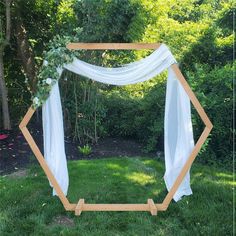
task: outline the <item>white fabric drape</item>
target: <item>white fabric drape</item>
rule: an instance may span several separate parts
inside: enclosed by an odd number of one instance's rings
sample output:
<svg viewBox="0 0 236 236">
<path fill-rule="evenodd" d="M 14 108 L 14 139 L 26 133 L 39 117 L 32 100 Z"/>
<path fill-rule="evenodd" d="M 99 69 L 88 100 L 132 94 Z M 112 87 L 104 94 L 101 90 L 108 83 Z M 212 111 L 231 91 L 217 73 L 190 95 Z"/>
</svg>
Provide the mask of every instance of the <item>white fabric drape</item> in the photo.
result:
<svg viewBox="0 0 236 236">
<path fill-rule="evenodd" d="M 44 156 L 47 163 L 59 184 L 64 194 L 67 195 L 68 186 L 69 184 L 69 180 L 67 166 L 65 151 L 64 142 L 64 132 L 62 110 L 59 89 L 57 82 L 53 87 L 47 100 L 44 104 L 42 110 L 43 114 L 42 119 L 43 117 L 43 123 L 44 145 Z M 53 191 L 53 195 L 57 195 L 54 189 Z"/>
<path fill-rule="evenodd" d="M 190 100 L 179 81 L 178 81 L 174 72 L 170 67 L 168 70 L 167 88 L 166 95 L 165 114 L 164 131 L 165 160 L 165 164 L 166 170 L 164 178 L 167 189 L 169 192 L 173 184 L 176 179 L 189 156 L 194 146 L 193 133 L 192 127 L 191 116 Z M 189 170 L 177 191 L 174 196 L 174 200 L 177 201 L 183 196 L 192 194 L 192 191 L 190 187 L 190 175 Z"/>
<path fill-rule="evenodd" d="M 113 85 L 127 85 L 145 81 L 154 77 L 166 69 L 168 69 L 168 73 L 165 116 L 165 154 L 166 172 L 164 177 L 168 191 L 173 184 L 181 168 L 184 164 L 189 154 L 193 147 L 193 139 L 191 119 L 190 102 L 187 95 L 176 78 L 174 72 L 169 68 L 176 61 L 172 54 L 166 45 L 162 44 L 159 48 L 146 58 L 117 68 L 108 68 L 92 65 L 75 58 L 72 63 L 64 65 L 58 70 L 60 74 L 65 69 L 89 78 L 96 81 Z M 68 177 L 63 138 L 64 140 L 62 113 L 58 83 L 53 88 L 49 97 L 43 107 L 44 148 L 45 157 L 49 165 L 65 194 L 67 193 L 68 183 Z M 190 175 L 188 173 L 174 196 L 174 200 L 178 200 L 184 195 L 188 195 L 192 193 L 190 186 Z"/>
<path fill-rule="evenodd" d="M 89 78 L 96 81 L 107 84 L 116 85 L 123 85 L 134 84 L 140 82 L 146 81 L 146 80 L 150 79 L 159 74 L 166 69 L 172 64 L 176 62 L 175 59 L 169 49 L 163 44 L 155 51 L 147 57 L 141 60 L 116 68 L 107 68 L 89 64 L 85 62 L 75 58 L 71 64 L 64 65 L 64 68 L 75 73 Z"/>
</svg>

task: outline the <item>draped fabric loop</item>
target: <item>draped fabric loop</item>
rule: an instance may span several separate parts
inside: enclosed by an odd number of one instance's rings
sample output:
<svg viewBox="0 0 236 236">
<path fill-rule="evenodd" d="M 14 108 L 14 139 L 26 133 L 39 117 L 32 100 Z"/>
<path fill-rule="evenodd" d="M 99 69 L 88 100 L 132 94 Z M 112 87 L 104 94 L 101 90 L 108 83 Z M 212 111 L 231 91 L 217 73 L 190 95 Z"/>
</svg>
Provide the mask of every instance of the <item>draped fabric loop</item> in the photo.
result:
<svg viewBox="0 0 236 236">
<path fill-rule="evenodd" d="M 160 48 L 147 57 L 138 61 L 115 68 L 108 68 L 99 66 L 95 66 L 75 58 L 72 63 L 64 66 L 64 68 L 75 73 L 89 78 L 96 81 L 107 84 L 116 85 L 124 85 L 133 84 L 145 81 L 150 79 L 161 73 L 161 72 L 167 68 L 172 64 L 176 62 L 174 57 L 165 45 L 161 45 Z"/>
<path fill-rule="evenodd" d="M 115 68 L 111 68 L 92 65 L 76 58 L 70 64 L 66 64 L 61 68 L 57 68 L 59 75 L 65 69 L 88 78 L 102 83 L 121 86 L 122 85 L 134 84 L 148 80 L 156 76 L 168 68 L 167 88 L 165 110 L 164 140 L 165 144 L 165 167 L 166 169 L 164 179 L 169 192 L 194 146 L 192 125 L 191 120 L 191 111 L 189 98 L 180 83 L 177 79 L 175 74 L 171 67 L 176 61 L 171 52 L 166 45 L 162 44 L 158 49 L 144 59 Z M 47 162 L 65 195 L 67 194 L 69 182 L 64 143 L 63 118 L 58 83 L 53 87 L 48 99 L 43 106 L 43 119 L 44 141 L 44 154 Z M 177 201 L 184 195 L 188 195 L 192 194 L 190 186 L 190 174 L 188 172 L 174 196 L 174 200 Z M 56 194 L 54 190 L 53 194 Z"/>
</svg>

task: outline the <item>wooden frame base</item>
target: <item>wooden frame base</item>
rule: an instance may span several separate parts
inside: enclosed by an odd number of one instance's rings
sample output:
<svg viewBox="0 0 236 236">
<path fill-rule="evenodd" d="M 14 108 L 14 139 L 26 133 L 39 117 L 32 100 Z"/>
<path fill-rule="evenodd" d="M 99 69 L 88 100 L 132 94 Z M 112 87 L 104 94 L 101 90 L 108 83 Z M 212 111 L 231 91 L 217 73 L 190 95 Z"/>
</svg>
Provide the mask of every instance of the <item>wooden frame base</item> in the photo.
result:
<svg viewBox="0 0 236 236">
<path fill-rule="evenodd" d="M 166 211 L 173 197 L 200 150 L 202 146 L 206 140 L 213 126 L 206 113 L 188 84 L 178 67 L 176 63 L 171 66 L 177 77 L 179 81 L 188 95 L 192 103 L 202 120 L 205 125 L 203 132 L 197 142 L 194 148 L 190 154 L 187 160 L 180 173 L 176 179 L 172 187 L 169 192 L 166 196 L 161 204 L 155 204 L 152 199 L 148 199 L 147 204 L 89 204 L 85 203 L 84 199 L 80 199 L 77 204 L 70 203 L 66 196 L 64 194 L 53 174 L 47 164 L 42 154 L 30 133 L 28 129 L 27 130 L 27 125 L 36 110 L 30 107 L 20 124 L 19 127 L 33 152 L 46 175 L 56 192 L 64 207 L 68 211 L 75 211 L 75 214 L 79 216 L 83 211 L 149 211 L 153 215 L 157 215 L 157 211 Z M 110 43 L 103 44 L 97 43 L 72 43 L 68 45 L 67 44 L 67 48 L 75 50 L 79 49 L 94 50 L 103 50 L 105 49 L 118 50 L 125 49 L 123 50 L 138 49 L 157 49 L 161 44 L 156 43 L 152 44 L 143 44 L 132 43 L 134 44 Z"/>
<path fill-rule="evenodd" d="M 81 216 L 82 211 L 143 211 L 150 212 L 152 216 L 153 215 L 157 215 L 157 212 L 158 210 L 154 203 L 155 202 L 151 199 L 148 199 L 147 204 L 86 204 L 84 200 L 85 199 L 80 199 L 75 209 L 75 215 L 79 216 L 80 214 Z"/>
</svg>

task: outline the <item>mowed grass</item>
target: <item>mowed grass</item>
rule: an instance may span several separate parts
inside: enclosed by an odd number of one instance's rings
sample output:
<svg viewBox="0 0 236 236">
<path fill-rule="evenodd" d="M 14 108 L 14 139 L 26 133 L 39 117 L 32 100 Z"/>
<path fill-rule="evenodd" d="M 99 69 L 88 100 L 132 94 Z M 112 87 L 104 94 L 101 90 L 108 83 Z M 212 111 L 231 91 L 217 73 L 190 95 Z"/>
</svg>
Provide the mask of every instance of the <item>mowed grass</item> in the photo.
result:
<svg viewBox="0 0 236 236">
<path fill-rule="evenodd" d="M 27 171 L 27 175 L 22 177 L 6 176 L 0 176 L 0 235 L 86 235 L 90 236 L 135 235 L 215 235 L 233 235 L 233 189 L 234 185 L 232 173 L 217 169 L 195 164 L 191 170 L 193 195 L 182 199 L 179 203 L 172 202 L 166 212 L 158 212 L 158 216 L 151 216 L 149 212 L 83 212 L 80 217 L 75 216 L 73 212 L 66 212 L 58 198 L 51 195 L 51 191 L 47 179 L 39 166 L 33 166 Z M 86 203 L 146 203 L 148 198 L 152 198 L 157 202 L 161 202 L 167 194 L 163 180 L 164 168 L 164 163 L 153 159 L 145 158 L 109 158 L 111 159 L 69 161 L 70 185 L 68 197 L 71 202 L 76 203 L 79 198 L 85 198 Z"/>
</svg>

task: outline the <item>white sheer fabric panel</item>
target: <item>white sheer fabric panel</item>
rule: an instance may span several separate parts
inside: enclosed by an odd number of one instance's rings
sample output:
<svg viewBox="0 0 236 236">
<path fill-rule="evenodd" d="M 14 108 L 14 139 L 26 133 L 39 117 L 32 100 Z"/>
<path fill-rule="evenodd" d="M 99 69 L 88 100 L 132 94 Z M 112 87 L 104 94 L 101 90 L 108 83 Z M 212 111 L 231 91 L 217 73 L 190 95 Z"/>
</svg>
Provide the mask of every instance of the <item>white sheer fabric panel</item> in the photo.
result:
<svg viewBox="0 0 236 236">
<path fill-rule="evenodd" d="M 72 63 L 64 66 L 68 70 L 81 75 L 102 83 L 116 85 L 124 85 L 133 84 L 145 81 L 152 78 L 160 73 L 164 70 L 168 68 L 172 64 L 176 62 L 176 61 L 172 54 L 166 45 L 162 44 L 158 49 L 144 59 L 116 68 L 110 68 L 102 67 L 90 64 L 75 58 Z"/>
<path fill-rule="evenodd" d="M 164 126 L 165 134 L 164 142 L 165 150 L 165 164 L 166 170 L 164 178 L 168 190 L 169 192 L 176 179 L 194 147 L 193 130 L 192 131 L 191 112 L 190 101 L 188 96 L 179 81 L 178 81 L 174 72 L 171 68 L 168 68 L 168 74 L 165 109 L 165 128 Z M 190 175 L 189 170 L 174 196 L 174 200 L 177 201 L 184 195 L 189 195 L 193 193 L 190 187 Z"/>
<path fill-rule="evenodd" d="M 44 156 L 47 163 L 49 167 L 54 175 L 62 190 L 65 195 L 67 195 L 67 193 L 69 182 L 66 157 L 65 153 L 64 140 L 64 134 L 63 119 L 61 103 L 58 82 L 53 87 L 50 93 L 49 97 L 42 107 L 43 116 L 43 123 L 44 145 Z M 57 195 L 54 189 L 53 190 L 53 195 Z"/>
<path fill-rule="evenodd" d="M 184 90 L 177 80 L 174 73 L 169 67 L 176 61 L 172 54 L 166 45 L 162 44 L 159 48 L 146 58 L 117 68 L 108 68 L 92 65 L 75 58 L 72 63 L 63 66 L 63 68 L 58 68 L 59 75 L 65 69 L 89 78 L 93 80 L 107 84 L 118 85 L 127 85 L 145 81 L 152 78 L 168 68 L 168 72 L 165 118 L 165 154 L 166 172 L 164 177 L 168 191 L 172 186 L 193 147 L 193 139 L 191 119 L 190 103 L 189 99 Z M 58 83 L 53 88 L 48 99 L 43 107 L 44 150 L 46 160 L 63 191 L 66 195 L 68 186 L 68 175 L 64 145 L 64 138 L 62 112 Z M 183 195 L 188 195 L 192 193 L 190 186 L 190 175 L 188 173 L 174 197 L 177 202 Z"/>
</svg>

